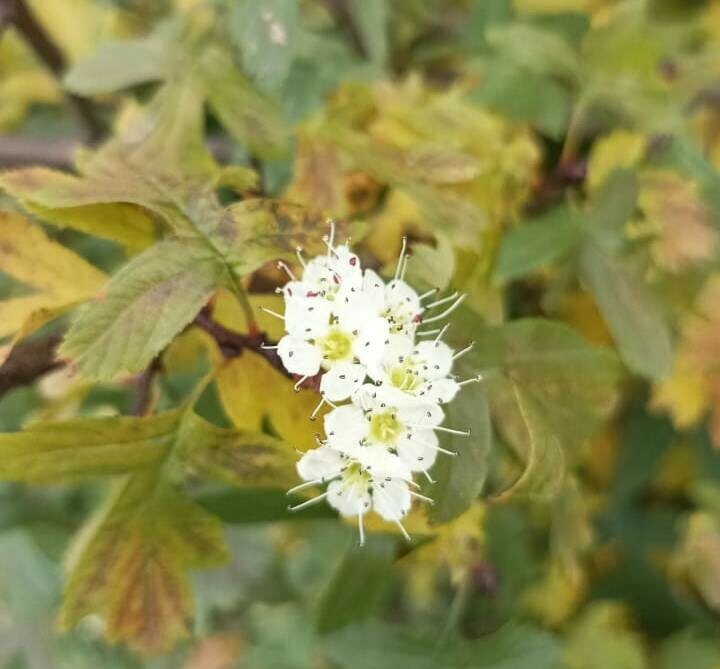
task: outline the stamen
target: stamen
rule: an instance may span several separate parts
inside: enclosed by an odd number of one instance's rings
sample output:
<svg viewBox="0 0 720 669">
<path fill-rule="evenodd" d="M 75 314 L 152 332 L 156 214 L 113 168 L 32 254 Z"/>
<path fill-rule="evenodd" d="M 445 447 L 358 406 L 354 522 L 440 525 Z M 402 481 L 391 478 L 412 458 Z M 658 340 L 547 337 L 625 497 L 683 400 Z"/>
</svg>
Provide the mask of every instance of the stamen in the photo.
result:
<svg viewBox="0 0 720 669">
<path fill-rule="evenodd" d="M 437 337 L 435 339 L 436 342 L 440 340 L 445 333 L 449 328 L 451 323 L 447 323 L 446 325 L 441 328 L 439 333 Z"/>
<path fill-rule="evenodd" d="M 310 420 L 313 421 L 316 419 L 318 413 L 323 405 L 327 404 L 334 409 L 338 409 L 337 405 L 330 401 L 324 396 L 322 396 L 320 401 L 317 405 L 313 411 L 310 416 Z"/>
<path fill-rule="evenodd" d="M 428 319 L 423 319 L 423 322 L 426 324 L 440 320 L 445 318 L 450 315 L 453 311 L 459 307 L 466 298 L 468 294 L 462 294 L 449 308 L 440 314 L 432 317 Z"/>
<path fill-rule="evenodd" d="M 321 478 L 322 479 L 317 479 L 300 484 L 286 491 L 286 495 L 291 495 L 295 493 L 310 487 L 317 485 L 321 485 L 325 480 Z"/>
<path fill-rule="evenodd" d="M 467 346 L 453 355 L 452 359 L 455 360 L 459 358 L 466 353 L 473 349 L 474 345 L 474 341 Z"/>
<path fill-rule="evenodd" d="M 277 350 L 279 347 L 279 345 L 266 345 L 265 343 L 261 343 L 259 347 L 263 350 Z"/>
<path fill-rule="evenodd" d="M 458 292 L 456 291 L 448 296 L 435 301 L 424 307 L 427 310 L 434 308 L 451 301 L 458 297 Z"/>
<path fill-rule="evenodd" d="M 413 439 L 413 443 L 417 444 L 424 447 L 429 448 L 448 455 L 454 457 L 455 457 L 459 454 L 455 451 L 451 451 L 435 445 L 422 442 Z"/>
<path fill-rule="evenodd" d="M 464 380 L 458 383 L 459 386 L 463 386 L 482 381 L 485 378 L 480 374 L 477 375 L 477 376 Z"/>
<path fill-rule="evenodd" d="M 309 377 L 309 375 L 304 375 L 306 376 L 303 376 L 298 380 L 294 386 L 294 390 L 295 392 L 299 392 L 301 386 Z"/>
<path fill-rule="evenodd" d="M 298 280 L 287 264 L 282 261 L 278 261 L 276 266 L 280 269 L 284 270 L 287 273 L 291 280 L 296 281 Z"/>
<path fill-rule="evenodd" d="M 431 504 L 431 505 L 434 504 L 434 500 L 431 498 L 411 490 L 410 492 L 409 490 L 410 495 L 414 497 L 422 500 Z"/>
<path fill-rule="evenodd" d="M 325 499 L 329 493 L 328 490 L 320 495 L 307 501 L 297 505 L 293 506 L 288 506 L 288 511 L 295 512 L 308 507 L 312 505 L 316 504 Z"/>
<path fill-rule="evenodd" d="M 404 537 L 407 542 L 411 542 L 411 538 L 410 536 L 402 524 L 399 520 L 394 521 L 396 524 L 400 529 Z"/>
<path fill-rule="evenodd" d="M 436 483 L 437 482 L 433 479 L 431 477 L 428 471 L 426 470 L 422 470 L 422 472 L 425 476 L 427 478 L 428 482 L 432 484 Z"/>
<path fill-rule="evenodd" d="M 358 514 L 358 527 L 360 538 L 360 545 L 361 547 L 365 544 L 365 539 L 363 521 L 363 514 L 362 512 Z"/>
<path fill-rule="evenodd" d="M 403 280 L 407 269 L 409 259 L 411 257 L 409 253 L 404 257 L 402 268 L 400 272 L 400 279 Z"/>
<path fill-rule="evenodd" d="M 407 247 L 407 237 L 403 235 L 402 240 L 402 244 L 401 251 L 399 256 L 394 278 L 395 282 L 399 278 L 403 263 Z"/>
<path fill-rule="evenodd" d="M 260 307 L 261 312 L 262 311 L 281 320 L 285 320 L 285 317 L 282 315 L 263 306 Z"/>
<path fill-rule="evenodd" d="M 296 247 L 296 255 L 300 263 L 303 268 L 306 268 L 306 263 L 302 255 L 302 248 L 300 247 Z"/>
<path fill-rule="evenodd" d="M 419 336 L 425 336 L 437 334 L 442 332 L 442 329 L 438 328 L 439 329 L 435 329 L 424 331 L 418 331 L 415 333 Z"/>
<path fill-rule="evenodd" d="M 327 223 L 330 227 L 329 244 L 331 248 L 334 244 L 335 232 L 335 223 L 333 219 L 328 219 Z"/>
<path fill-rule="evenodd" d="M 427 297 L 431 296 L 439 291 L 439 288 L 433 288 L 419 296 L 419 300 L 421 301 Z"/>
</svg>

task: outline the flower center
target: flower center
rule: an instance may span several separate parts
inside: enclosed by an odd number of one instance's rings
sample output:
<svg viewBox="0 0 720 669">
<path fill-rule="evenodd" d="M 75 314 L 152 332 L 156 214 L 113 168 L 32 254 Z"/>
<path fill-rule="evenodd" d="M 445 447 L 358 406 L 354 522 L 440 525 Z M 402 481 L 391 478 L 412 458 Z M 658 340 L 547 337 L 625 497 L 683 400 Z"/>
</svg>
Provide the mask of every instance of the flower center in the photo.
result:
<svg viewBox="0 0 720 669">
<path fill-rule="evenodd" d="M 343 482 L 347 485 L 359 485 L 366 486 L 370 483 L 371 479 L 370 475 L 365 471 L 363 469 L 359 462 L 354 462 L 348 466 L 343 473 Z"/>
<path fill-rule="evenodd" d="M 422 383 L 420 376 L 414 372 L 415 365 L 408 361 L 395 365 L 390 369 L 389 378 L 391 385 L 405 392 L 414 392 Z"/>
<path fill-rule="evenodd" d="M 384 413 L 374 414 L 371 419 L 369 433 L 370 440 L 377 443 L 393 445 L 404 428 L 403 424 L 399 422 L 392 411 L 389 411 Z"/>
<path fill-rule="evenodd" d="M 330 331 L 330 333 L 320 341 L 320 346 L 322 354 L 323 360 L 328 363 L 333 363 L 346 360 L 352 357 L 352 350 L 353 340 L 352 336 L 339 330 L 335 329 Z"/>
</svg>

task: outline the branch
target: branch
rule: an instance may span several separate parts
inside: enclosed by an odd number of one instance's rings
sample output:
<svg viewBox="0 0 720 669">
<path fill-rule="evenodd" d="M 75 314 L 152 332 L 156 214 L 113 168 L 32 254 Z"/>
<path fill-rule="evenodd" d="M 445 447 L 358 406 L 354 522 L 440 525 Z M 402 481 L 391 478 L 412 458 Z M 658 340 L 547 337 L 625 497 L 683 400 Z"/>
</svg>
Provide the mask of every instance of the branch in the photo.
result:
<svg viewBox="0 0 720 669">
<path fill-rule="evenodd" d="M 61 335 L 55 334 L 42 339 L 38 339 L 20 343 L 13 348 L 8 358 L 0 367 L 0 398 L 13 389 L 24 386 L 30 385 L 36 380 L 49 372 L 59 368 L 65 364 L 55 358 L 57 347 L 62 339 Z"/>
<path fill-rule="evenodd" d="M 349 0 L 325 0 L 325 4 L 330 12 L 332 13 L 340 26 L 346 34 L 353 48 L 358 56 L 366 61 L 369 57 L 369 53 L 367 47 L 354 19 L 350 5 Z"/>
<path fill-rule="evenodd" d="M 12 24 L 30 45 L 36 54 L 45 65 L 59 80 L 66 67 L 65 59 L 61 51 L 34 16 L 24 0 L 0 0 L 0 20 L 6 25 Z M 68 98 L 84 125 L 88 142 L 95 143 L 104 135 L 104 128 L 91 101 L 86 98 L 74 94 L 66 93 Z"/>
<path fill-rule="evenodd" d="M 162 369 L 162 362 L 159 354 L 150 363 L 137 379 L 137 388 L 135 402 L 133 410 L 133 415 L 140 416 L 146 416 L 150 411 L 153 397 L 152 394 L 152 389 L 154 378 Z"/>
<path fill-rule="evenodd" d="M 246 349 L 250 350 L 265 358 L 268 363 L 289 378 L 294 378 L 284 367 L 275 349 L 262 348 L 263 343 L 272 344 L 264 339 L 265 333 L 260 332 L 257 336 L 247 335 L 230 330 L 213 320 L 210 315 L 209 310 L 206 306 L 196 317 L 193 323 L 211 336 L 216 342 L 223 355 L 227 358 L 237 357 Z"/>
</svg>

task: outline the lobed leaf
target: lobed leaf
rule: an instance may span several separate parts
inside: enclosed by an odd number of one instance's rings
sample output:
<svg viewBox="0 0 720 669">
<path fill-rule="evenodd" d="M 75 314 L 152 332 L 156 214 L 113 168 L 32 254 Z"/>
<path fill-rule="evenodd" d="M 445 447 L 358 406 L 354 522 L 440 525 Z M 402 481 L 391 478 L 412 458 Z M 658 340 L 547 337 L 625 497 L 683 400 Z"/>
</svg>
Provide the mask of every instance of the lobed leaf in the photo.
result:
<svg viewBox="0 0 720 669">
<path fill-rule="evenodd" d="M 228 559 L 221 523 L 160 478 L 157 470 L 132 475 L 119 484 L 105 506 L 79 537 L 70 555 L 68 566 L 69 574 L 59 618 L 60 627 L 67 629 L 89 614 L 101 614 L 106 622 L 106 635 L 110 641 L 127 643 L 137 652 L 147 655 L 163 653 L 171 649 L 180 638 L 188 635 L 193 608 L 187 573 L 190 568 L 218 565 Z"/>
<path fill-rule="evenodd" d="M 135 258 L 118 272 L 107 285 L 107 293 L 81 313 L 71 326 L 61 348 L 61 353 L 74 359 L 85 376 L 100 379 L 110 379 L 122 372 L 139 372 L 189 323 L 207 301 L 218 284 L 222 283 L 224 269 L 210 249 L 202 242 L 191 240 L 167 240 L 154 246 Z"/>
</svg>

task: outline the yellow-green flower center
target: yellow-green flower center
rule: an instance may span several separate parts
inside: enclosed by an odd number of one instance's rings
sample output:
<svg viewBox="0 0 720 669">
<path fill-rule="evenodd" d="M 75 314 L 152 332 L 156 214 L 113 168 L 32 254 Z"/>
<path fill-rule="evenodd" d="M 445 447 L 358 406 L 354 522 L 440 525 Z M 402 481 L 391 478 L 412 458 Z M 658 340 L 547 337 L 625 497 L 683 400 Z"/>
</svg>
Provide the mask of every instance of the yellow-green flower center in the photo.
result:
<svg viewBox="0 0 720 669">
<path fill-rule="evenodd" d="M 394 444 L 404 427 L 397 419 L 392 411 L 379 414 L 374 414 L 370 422 L 369 437 L 372 442 L 386 444 L 390 445 Z"/>
<path fill-rule="evenodd" d="M 343 476 L 345 483 L 366 485 L 370 483 L 371 478 L 367 472 L 362 469 L 360 463 L 354 462 L 345 469 Z"/>
<path fill-rule="evenodd" d="M 352 348 L 353 340 L 352 336 L 339 330 L 335 329 L 330 331 L 330 333 L 319 342 L 322 354 L 323 360 L 328 363 L 333 363 L 347 360 L 352 357 Z"/>
<path fill-rule="evenodd" d="M 408 363 L 402 363 L 393 366 L 390 371 L 389 378 L 391 385 L 406 392 L 414 392 L 422 383 L 420 377 L 413 372 L 413 366 Z"/>
</svg>

